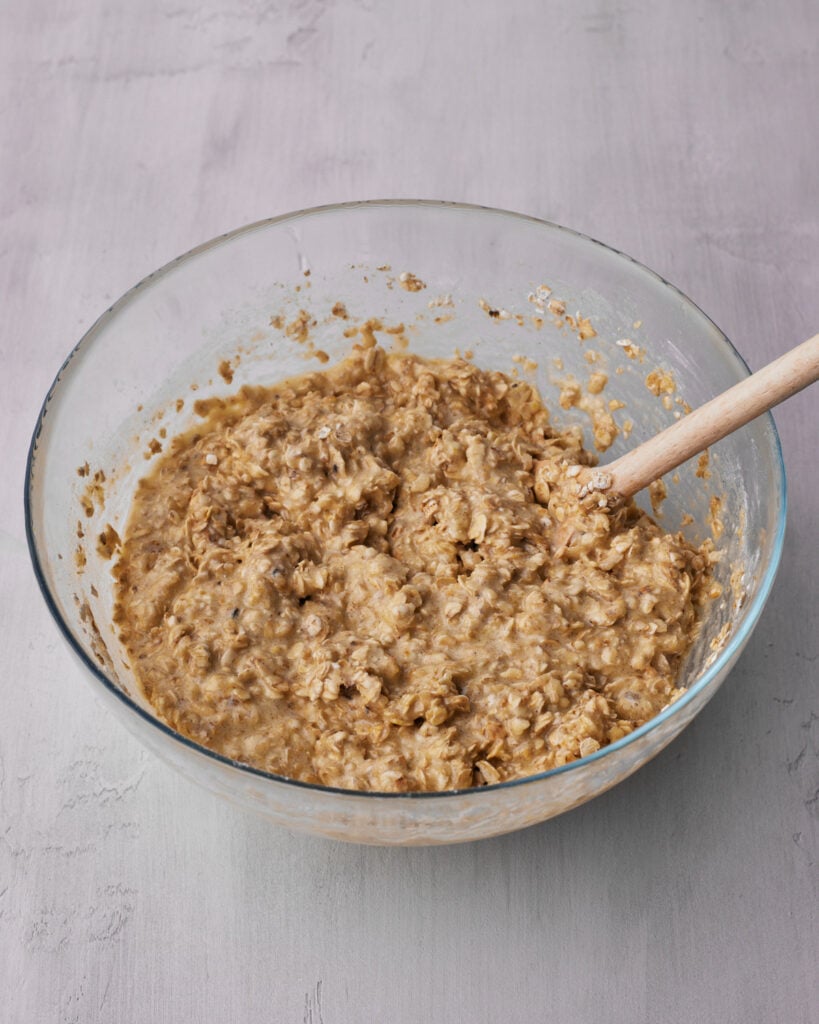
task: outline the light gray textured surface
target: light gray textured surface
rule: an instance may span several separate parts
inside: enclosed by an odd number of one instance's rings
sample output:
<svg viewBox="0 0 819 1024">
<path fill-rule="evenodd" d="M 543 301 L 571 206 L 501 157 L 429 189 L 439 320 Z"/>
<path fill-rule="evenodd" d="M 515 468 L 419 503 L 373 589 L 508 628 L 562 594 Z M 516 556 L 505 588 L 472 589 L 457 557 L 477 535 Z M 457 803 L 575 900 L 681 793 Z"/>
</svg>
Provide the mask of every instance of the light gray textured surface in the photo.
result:
<svg viewBox="0 0 819 1024">
<path fill-rule="evenodd" d="M 631 253 L 688 292 L 734 340 L 752 366 L 758 366 L 819 328 L 819 11 L 814 0 L 653 2 L 374 3 L 152 0 L 131 4 L 29 0 L 0 9 L 0 272 L 2 387 L 0 434 L 5 484 L 0 497 L 0 598 L 4 659 L 0 729 L 0 1016 L 3 1021 L 397 1021 L 817 1021 L 817 835 L 819 788 L 817 677 L 817 392 L 800 395 L 777 413 L 790 481 L 790 519 L 782 567 L 768 608 L 737 669 L 707 710 L 673 746 L 624 785 L 573 813 L 523 833 L 466 847 L 395 850 L 350 847 L 279 832 L 171 775 L 103 714 L 57 637 L 28 566 L 21 505 L 25 451 L 41 400 L 67 350 L 111 300 L 152 269 L 203 240 L 253 219 L 324 202 L 382 196 L 453 198 L 520 210 L 567 224 Z"/>
</svg>

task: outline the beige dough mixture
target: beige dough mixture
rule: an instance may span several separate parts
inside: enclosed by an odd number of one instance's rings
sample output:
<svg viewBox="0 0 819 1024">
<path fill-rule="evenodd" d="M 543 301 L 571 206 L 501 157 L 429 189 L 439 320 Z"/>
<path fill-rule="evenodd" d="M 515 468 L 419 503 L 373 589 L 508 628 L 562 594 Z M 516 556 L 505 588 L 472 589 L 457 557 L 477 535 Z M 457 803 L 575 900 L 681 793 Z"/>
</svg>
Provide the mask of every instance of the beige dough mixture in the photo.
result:
<svg viewBox="0 0 819 1024">
<path fill-rule="evenodd" d="M 695 548 L 679 534 L 668 534 L 632 503 L 614 513 L 578 501 L 574 466 L 594 464 L 578 429 L 556 430 L 534 387 L 499 372 L 482 371 L 465 360 L 435 361 L 385 352 L 370 339 L 338 366 L 269 388 L 244 388 L 232 399 L 201 404 L 202 425 L 172 442 L 139 487 L 115 570 L 118 628 L 141 685 L 158 714 L 177 731 L 228 757 L 290 778 L 350 789 L 401 792 L 465 788 L 530 775 L 588 755 L 646 722 L 680 694 L 674 683 L 711 585 L 711 542 Z"/>
</svg>

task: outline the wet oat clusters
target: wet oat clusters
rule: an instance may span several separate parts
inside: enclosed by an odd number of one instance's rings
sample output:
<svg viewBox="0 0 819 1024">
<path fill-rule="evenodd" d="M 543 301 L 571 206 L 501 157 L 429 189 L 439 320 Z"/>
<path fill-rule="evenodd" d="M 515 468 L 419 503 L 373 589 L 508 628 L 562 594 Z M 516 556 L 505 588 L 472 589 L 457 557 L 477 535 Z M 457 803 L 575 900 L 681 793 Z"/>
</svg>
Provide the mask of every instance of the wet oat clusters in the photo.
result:
<svg viewBox="0 0 819 1024">
<path fill-rule="evenodd" d="M 429 362 L 410 355 L 387 354 L 370 340 L 339 365 L 268 389 L 245 388 L 229 401 L 210 401 L 196 430 L 176 439 L 139 486 L 116 568 L 118 627 L 140 683 L 157 712 L 177 731 L 231 758 L 271 772 L 314 783 L 373 791 L 428 791 L 470 787 L 524 776 L 584 757 L 642 725 L 680 694 L 674 683 L 711 583 L 712 548 L 665 532 L 633 503 L 613 513 L 577 499 L 576 466 L 594 464 L 577 429 L 557 430 L 532 385 L 458 360 Z"/>
</svg>

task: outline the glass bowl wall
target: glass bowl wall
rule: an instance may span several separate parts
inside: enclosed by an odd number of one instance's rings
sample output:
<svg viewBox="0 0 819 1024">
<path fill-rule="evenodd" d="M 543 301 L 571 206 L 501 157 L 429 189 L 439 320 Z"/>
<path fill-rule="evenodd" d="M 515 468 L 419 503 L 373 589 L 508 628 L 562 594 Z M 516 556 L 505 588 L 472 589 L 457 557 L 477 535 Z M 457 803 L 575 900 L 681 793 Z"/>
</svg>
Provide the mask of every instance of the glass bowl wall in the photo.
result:
<svg viewBox="0 0 819 1024">
<path fill-rule="evenodd" d="M 134 487 L 150 466 L 150 442 L 191 425 L 194 400 L 231 393 L 246 382 L 269 384 L 320 366 L 313 356 L 319 348 L 334 362 L 350 350 L 350 324 L 372 318 L 404 327 L 410 351 L 433 358 L 470 350 L 478 365 L 532 376 L 558 424 L 579 423 L 591 448 L 590 420 L 581 410 L 558 407 L 559 382 L 572 374 L 581 384 L 601 368 L 610 377 L 604 395 L 626 403 L 614 415 L 619 425 L 634 424 L 629 438 L 620 434 L 603 461 L 615 457 L 670 423 L 688 403 L 695 407 L 748 374 L 743 361 L 714 324 L 682 294 L 635 261 L 583 236 L 532 218 L 483 208 L 428 202 L 385 201 L 320 208 L 254 224 L 201 246 L 142 281 L 106 312 L 72 351 L 47 397 L 33 438 L 26 484 L 27 533 L 34 566 L 49 609 L 100 698 L 126 727 L 170 765 L 212 790 L 289 827 L 350 841 L 391 844 L 447 843 L 484 837 L 531 825 L 580 804 L 625 778 L 670 742 L 706 704 L 737 659 L 763 607 L 779 560 L 786 512 L 783 466 L 772 418 L 763 416 L 712 450 L 707 479 L 696 475 L 696 459 L 668 481 L 662 521 L 669 530 L 682 527 L 695 540 L 710 536 L 716 519 L 724 528 L 715 543 L 724 552 L 717 573 L 724 595 L 714 603 L 682 674 L 687 693 L 646 727 L 580 761 L 524 780 L 453 793 L 388 795 L 355 793 L 294 782 L 233 763 L 169 730 L 142 697 L 111 625 L 113 594 L 110 566 L 94 541 L 109 523 L 122 533 Z M 570 314 L 588 318 L 597 335 L 584 341 L 539 298 L 537 289 L 545 284 Z M 281 329 L 303 310 L 316 322 L 308 344 L 300 344 Z M 646 375 L 656 367 L 671 373 L 677 390 L 664 400 L 646 387 Z M 217 372 L 224 359 L 232 361 L 232 383 Z M 409 273 L 425 284 L 417 291 L 400 275 Z M 345 304 L 349 320 L 331 314 L 338 301 Z"/>
</svg>

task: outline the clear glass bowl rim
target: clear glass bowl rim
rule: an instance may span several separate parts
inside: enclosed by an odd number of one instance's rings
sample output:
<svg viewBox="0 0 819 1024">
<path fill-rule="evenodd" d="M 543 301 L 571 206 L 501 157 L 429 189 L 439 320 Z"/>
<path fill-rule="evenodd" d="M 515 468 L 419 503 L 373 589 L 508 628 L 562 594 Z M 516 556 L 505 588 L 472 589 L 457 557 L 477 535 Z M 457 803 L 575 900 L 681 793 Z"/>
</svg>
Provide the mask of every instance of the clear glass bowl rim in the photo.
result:
<svg viewBox="0 0 819 1024">
<path fill-rule="evenodd" d="M 26 538 L 35 576 L 48 609 L 69 646 L 94 678 L 136 715 L 170 739 L 229 768 L 292 787 L 358 799 L 437 800 L 453 797 L 480 799 L 481 792 L 519 787 L 576 770 L 611 755 L 646 735 L 673 716 L 718 678 L 753 630 L 766 603 L 781 560 L 787 515 L 787 485 L 781 443 L 772 414 L 766 413 L 773 436 L 780 501 L 776 530 L 770 559 L 741 626 L 702 676 L 666 709 L 632 733 L 583 758 L 537 774 L 470 789 L 401 793 L 355 790 L 304 782 L 258 769 L 226 757 L 184 736 L 147 712 L 111 681 L 79 644 L 60 613 L 45 578 L 33 528 L 31 494 L 37 445 L 49 404 L 56 395 L 63 374 L 79 351 L 90 346 L 102 330 L 144 287 L 172 272 L 177 266 L 240 236 L 306 217 L 362 208 L 397 207 L 469 211 L 537 224 L 548 231 L 572 236 L 624 260 L 674 294 L 690 309 L 706 319 L 742 370 L 748 375 L 751 369 L 725 334 L 687 295 L 660 275 L 627 254 L 588 235 L 541 218 L 488 206 L 443 200 L 415 199 L 375 199 L 320 205 L 252 222 L 198 245 L 143 278 L 120 297 L 86 331 L 63 362 L 43 401 L 31 440 L 26 463 L 24 487 L 24 510 Z"/>
</svg>

